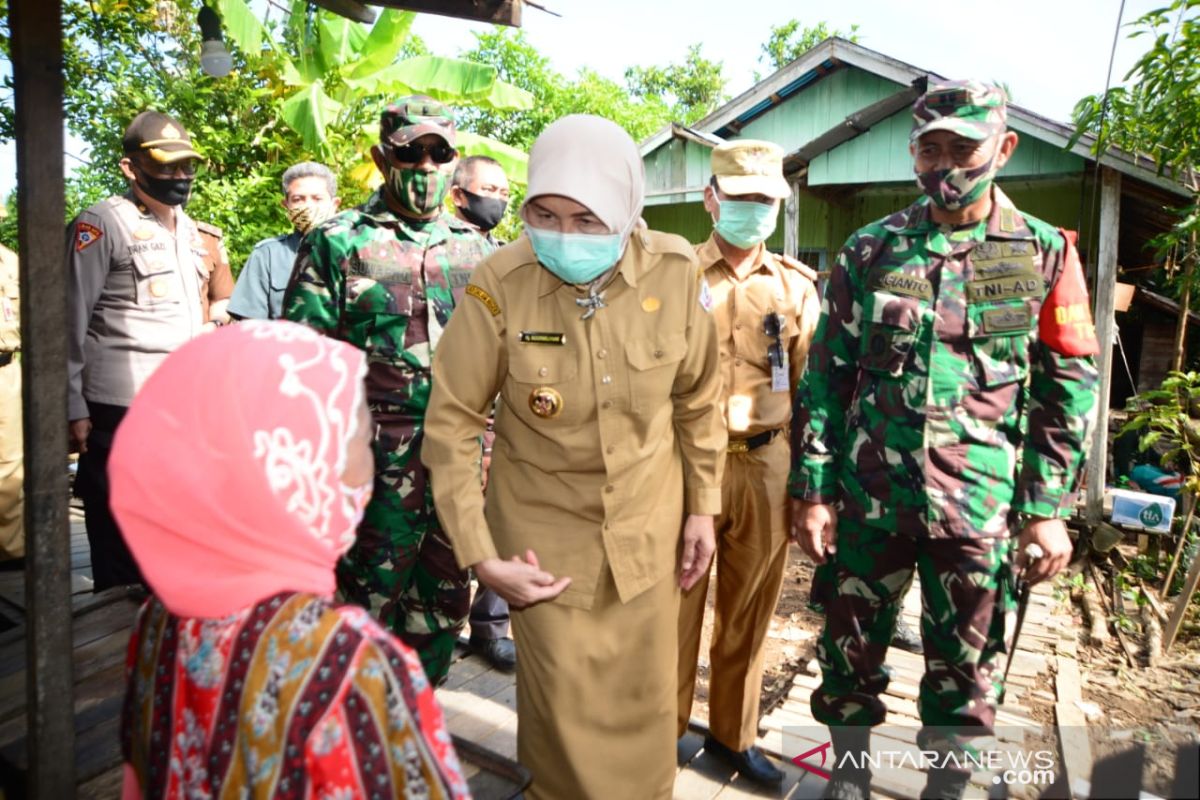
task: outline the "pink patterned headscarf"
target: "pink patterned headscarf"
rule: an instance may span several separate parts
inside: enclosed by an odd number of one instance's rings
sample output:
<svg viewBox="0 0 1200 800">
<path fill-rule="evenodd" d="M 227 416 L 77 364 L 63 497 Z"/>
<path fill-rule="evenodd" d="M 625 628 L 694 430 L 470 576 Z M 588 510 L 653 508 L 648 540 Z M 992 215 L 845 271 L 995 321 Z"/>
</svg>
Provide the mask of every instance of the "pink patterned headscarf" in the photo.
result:
<svg viewBox="0 0 1200 800">
<path fill-rule="evenodd" d="M 139 391 L 119 429 L 110 456 L 111 507 L 122 533 L 152 589 L 172 613 L 185 617 L 221 618 L 287 589 L 331 597 L 335 588 L 334 567 L 339 556 L 353 544 L 358 513 L 354 498 L 341 481 L 363 391 L 365 356 L 356 349 L 289 322 L 246 321 L 194 339 L 170 355 Z"/>
</svg>

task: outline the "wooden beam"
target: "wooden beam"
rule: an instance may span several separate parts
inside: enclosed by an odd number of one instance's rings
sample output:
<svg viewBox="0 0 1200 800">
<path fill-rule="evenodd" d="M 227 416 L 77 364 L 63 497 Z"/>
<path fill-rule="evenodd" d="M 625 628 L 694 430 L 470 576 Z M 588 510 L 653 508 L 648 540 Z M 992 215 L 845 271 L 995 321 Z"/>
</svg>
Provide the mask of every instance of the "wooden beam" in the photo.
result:
<svg viewBox="0 0 1200 800">
<path fill-rule="evenodd" d="M 1200 551 L 1194 556 L 1181 593 L 1176 599 L 1163 637 L 1163 652 L 1169 651 L 1181 627 L 1188 606 L 1191 599 L 1200 585 Z M 1169 586 L 1164 588 L 1164 592 L 1169 591 Z"/>
<path fill-rule="evenodd" d="M 523 0 L 365 0 L 371 5 L 387 7 L 517 27 L 521 26 Z"/>
<path fill-rule="evenodd" d="M 790 182 L 791 193 L 785 201 L 784 212 L 784 254 L 792 258 L 798 258 L 799 212 L 799 186 L 797 182 Z"/>
<path fill-rule="evenodd" d="M 64 222 L 63 52 L 61 0 L 13 0 L 10 15 L 15 114 L 21 303 L 24 444 L 24 510 L 27 539 L 26 583 L 27 633 L 28 797 L 44 799 L 74 797 L 74 741 L 70 564 L 67 473 L 66 323 L 67 317 Z"/>
<path fill-rule="evenodd" d="M 1098 388 L 1096 425 L 1087 464 L 1086 518 L 1089 525 L 1098 525 L 1103 519 L 1103 495 L 1106 481 L 1108 412 L 1112 366 L 1112 349 L 1115 338 L 1115 324 L 1114 305 L 1116 288 L 1121 186 L 1121 174 L 1110 167 L 1100 167 L 1100 188 L 1099 237 L 1097 252 L 1097 281 L 1094 301 L 1096 333 L 1100 345 L 1097 363 L 1100 373 L 1100 383 Z"/>
</svg>

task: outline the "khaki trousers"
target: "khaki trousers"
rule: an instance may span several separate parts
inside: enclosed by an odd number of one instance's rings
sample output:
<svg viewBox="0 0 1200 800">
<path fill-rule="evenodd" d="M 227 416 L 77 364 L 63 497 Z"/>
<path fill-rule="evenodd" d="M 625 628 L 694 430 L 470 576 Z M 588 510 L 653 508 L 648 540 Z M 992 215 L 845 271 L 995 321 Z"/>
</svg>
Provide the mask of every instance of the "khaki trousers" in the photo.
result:
<svg viewBox="0 0 1200 800">
<path fill-rule="evenodd" d="M 738 752 L 752 746 L 757 735 L 766 632 L 780 596 L 788 548 L 788 504 L 786 485 L 790 462 L 790 448 L 787 435 L 778 435 L 768 444 L 749 452 L 727 454 L 722 490 L 722 514 L 715 519 L 717 548 L 714 560 L 716 573 L 715 616 L 710 653 L 709 704 L 709 729 L 715 739 Z M 682 597 L 679 624 L 678 695 L 677 733 L 681 736 L 686 732 L 693 701 L 709 576 L 704 577 Z"/>
<path fill-rule="evenodd" d="M 22 427 L 21 364 L 19 360 L 14 360 L 0 368 L 0 561 L 23 557 L 25 553 L 25 536 L 23 522 L 23 432 Z"/>
<path fill-rule="evenodd" d="M 620 602 L 610 569 L 606 563 L 590 611 L 551 602 L 512 612 L 512 627 L 519 655 L 517 674 L 518 758 L 534 775 L 527 797 L 531 800 L 558 800 L 671 798 L 676 770 L 675 736 L 678 588 L 674 573 L 626 604 Z"/>
</svg>

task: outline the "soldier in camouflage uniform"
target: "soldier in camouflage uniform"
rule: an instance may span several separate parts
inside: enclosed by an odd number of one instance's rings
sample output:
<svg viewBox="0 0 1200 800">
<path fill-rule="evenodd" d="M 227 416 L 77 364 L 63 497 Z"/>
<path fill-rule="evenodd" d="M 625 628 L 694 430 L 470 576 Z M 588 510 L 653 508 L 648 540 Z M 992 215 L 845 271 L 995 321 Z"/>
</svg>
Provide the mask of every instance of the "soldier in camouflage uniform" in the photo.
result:
<svg viewBox="0 0 1200 800">
<path fill-rule="evenodd" d="M 956 769 L 972 750 L 972 735 L 990 734 L 999 684 L 998 656 L 1007 651 L 1005 635 L 1017 570 L 1036 583 L 1064 568 L 1072 550 L 1062 518 L 1072 513 L 1096 401 L 1096 346 L 1083 276 L 1073 244 L 1060 231 L 1017 210 L 992 180 L 1016 147 L 1017 135 L 1006 130 L 1005 98 L 1000 90 L 971 81 L 933 85 L 916 101 L 910 149 L 924 197 L 907 208 L 857 231 L 841 250 L 831 273 L 805 379 L 796 396 L 791 494 L 795 499 L 793 536 L 815 562 L 830 564 L 826 623 L 817 650 L 824 680 L 810 700 L 815 718 L 831 728 L 838 766 L 826 791 L 829 797 L 868 797 L 870 772 L 842 761 L 842 753 L 867 751 L 869 728 L 887 715 L 880 697 L 889 680 L 883 662 L 902 598 L 917 570 L 923 593 L 922 635 L 927 661 L 919 695 L 921 749 L 937 751 L 923 796 L 960 797 L 970 772 Z M 1045 557 L 1019 556 L 1036 543 Z"/>
<path fill-rule="evenodd" d="M 474 228 L 448 214 L 442 206 L 457 159 L 454 120 L 444 105 L 416 95 L 388 107 L 381 116 L 381 142 L 371 153 L 386 182 L 364 206 L 329 220 L 304 238 L 284 304 L 284 316 L 359 347 L 368 353 L 367 397 L 376 423 L 376 483 L 355 545 L 338 566 L 339 589 L 349 600 L 363 605 L 419 653 L 429 678 L 436 684 L 446 676 L 455 641 L 468 613 L 468 574 L 459 568 L 434 512 L 427 473 L 420 458 L 433 352 L 476 264 L 490 249 Z"/>
</svg>

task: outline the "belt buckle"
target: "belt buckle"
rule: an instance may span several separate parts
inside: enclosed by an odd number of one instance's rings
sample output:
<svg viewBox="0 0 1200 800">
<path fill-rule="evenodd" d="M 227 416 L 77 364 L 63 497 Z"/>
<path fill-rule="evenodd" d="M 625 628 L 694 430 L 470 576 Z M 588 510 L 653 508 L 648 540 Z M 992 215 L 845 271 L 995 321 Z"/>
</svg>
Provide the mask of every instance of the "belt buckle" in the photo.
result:
<svg viewBox="0 0 1200 800">
<path fill-rule="evenodd" d="M 727 452 L 734 453 L 744 453 L 749 452 L 749 446 L 747 440 L 729 440 L 727 447 Z"/>
</svg>

